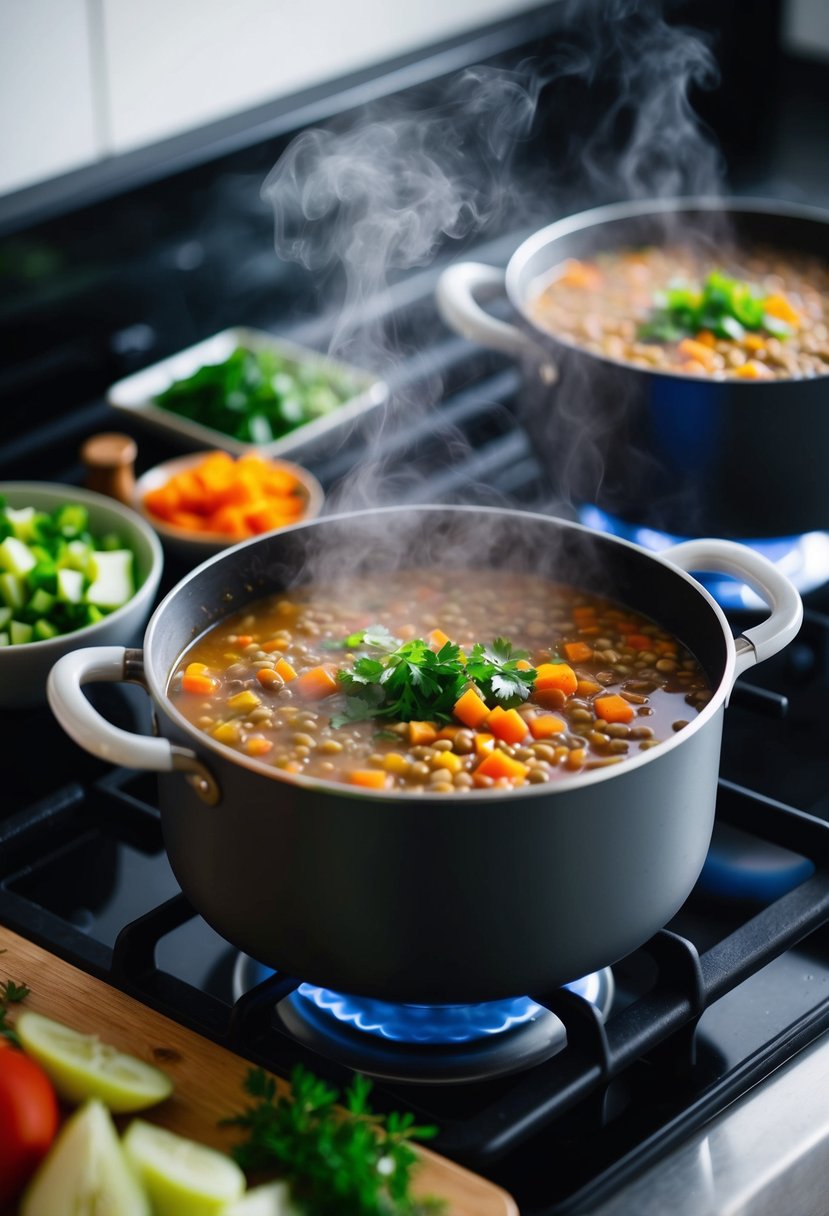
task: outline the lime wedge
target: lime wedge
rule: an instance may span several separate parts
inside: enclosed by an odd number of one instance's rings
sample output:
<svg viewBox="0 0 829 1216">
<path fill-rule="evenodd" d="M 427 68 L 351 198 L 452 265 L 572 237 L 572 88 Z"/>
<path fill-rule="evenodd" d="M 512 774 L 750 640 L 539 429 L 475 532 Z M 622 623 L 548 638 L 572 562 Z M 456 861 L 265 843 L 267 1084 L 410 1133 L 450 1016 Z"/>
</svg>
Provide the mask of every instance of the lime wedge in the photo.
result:
<svg viewBox="0 0 829 1216">
<path fill-rule="evenodd" d="M 217 1216 L 242 1196 L 246 1185 L 243 1173 L 229 1157 L 217 1151 L 140 1120 L 133 1120 L 123 1138 L 123 1148 L 128 1160 L 141 1180 L 152 1204 L 154 1216 Z"/>
<path fill-rule="evenodd" d="M 51 1079 L 59 1095 L 70 1102 L 80 1102 L 90 1098 L 98 1098 L 112 1111 L 118 1113 L 141 1110 L 165 1100 L 172 1092 L 172 1082 L 163 1072 L 144 1062 L 100 1041 L 97 1036 L 83 1034 L 32 1011 L 23 1011 L 16 1019 L 15 1028 L 25 1051 L 38 1062 Z"/>
<path fill-rule="evenodd" d="M 298 1216 L 297 1210 L 290 1204 L 288 1185 L 283 1182 L 275 1182 L 250 1189 L 236 1202 L 225 1209 L 222 1216 Z"/>
<path fill-rule="evenodd" d="M 125 1159 L 109 1112 L 99 1101 L 92 1100 L 79 1109 L 64 1125 L 25 1193 L 20 1210 L 20 1216 L 150 1216 L 150 1205 L 140 1183 Z"/>
</svg>

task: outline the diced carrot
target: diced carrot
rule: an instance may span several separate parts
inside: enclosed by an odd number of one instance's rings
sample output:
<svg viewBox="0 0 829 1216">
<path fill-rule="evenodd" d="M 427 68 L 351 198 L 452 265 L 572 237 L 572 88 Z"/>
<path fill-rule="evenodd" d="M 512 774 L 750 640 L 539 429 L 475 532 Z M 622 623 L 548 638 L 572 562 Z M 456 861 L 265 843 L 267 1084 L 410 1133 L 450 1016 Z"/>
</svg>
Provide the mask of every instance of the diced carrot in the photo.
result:
<svg viewBox="0 0 829 1216">
<path fill-rule="evenodd" d="M 475 736 L 475 749 L 477 757 L 483 757 L 491 752 L 494 747 L 495 739 L 493 735 L 485 732 L 478 732 Z"/>
<path fill-rule="evenodd" d="M 695 339 L 698 344 L 705 346 L 709 348 L 715 348 L 717 339 L 715 335 L 710 330 L 701 330 L 695 335 Z"/>
<path fill-rule="evenodd" d="M 218 689 L 219 682 L 208 674 L 206 665 L 201 663 L 189 663 L 183 675 L 181 688 L 185 692 L 197 695 L 210 696 Z"/>
<path fill-rule="evenodd" d="M 438 732 L 435 739 L 444 739 L 453 741 L 461 728 L 453 725 L 444 725 Z"/>
<path fill-rule="evenodd" d="M 706 370 L 713 370 L 716 362 L 715 353 L 710 346 L 690 338 L 686 338 L 679 342 L 677 349 L 679 354 L 685 359 L 697 362 Z"/>
<path fill-rule="evenodd" d="M 373 789 L 381 789 L 388 788 L 390 781 L 390 775 L 386 772 L 382 770 L 351 770 L 348 774 L 348 779 L 350 783 L 366 788 Z"/>
<path fill-rule="evenodd" d="M 711 370 L 698 360 L 688 360 L 680 363 L 680 370 L 689 375 L 704 376 Z"/>
<path fill-rule="evenodd" d="M 609 723 L 628 723 L 634 718 L 634 710 L 630 703 L 617 694 L 610 694 L 596 698 L 593 704 L 598 717 Z"/>
<path fill-rule="evenodd" d="M 586 748 L 576 748 L 569 751 L 565 761 L 566 767 L 574 770 L 579 768 L 585 763 L 587 756 Z"/>
<path fill-rule="evenodd" d="M 297 678 L 297 674 L 294 668 L 284 658 L 280 658 L 274 668 L 284 681 L 288 682 Z"/>
<path fill-rule="evenodd" d="M 594 264 L 587 262 L 583 262 L 573 258 L 569 258 L 565 261 L 562 271 L 555 281 L 566 286 L 592 290 L 598 289 L 602 282 L 602 274 Z"/>
<path fill-rule="evenodd" d="M 470 688 L 458 699 L 453 708 L 454 715 L 467 726 L 474 729 L 481 725 L 489 714 L 489 710 L 484 701 L 473 688 Z"/>
<path fill-rule="evenodd" d="M 526 659 L 521 659 L 516 662 L 516 669 L 524 671 L 532 670 L 532 666 Z"/>
<path fill-rule="evenodd" d="M 584 642 L 578 641 L 570 643 L 566 643 L 563 648 L 568 659 L 573 663 L 586 662 L 592 658 L 593 652 L 592 648 Z"/>
<path fill-rule="evenodd" d="M 750 333 L 745 335 L 741 341 L 741 344 L 744 349 L 755 353 L 765 348 L 767 340 L 757 334 Z"/>
<path fill-rule="evenodd" d="M 563 733 L 566 729 L 566 724 L 562 719 L 550 714 L 542 714 L 529 719 L 529 729 L 534 739 L 539 740 L 544 739 L 556 734 Z"/>
<path fill-rule="evenodd" d="M 600 691 L 602 686 L 594 681 L 586 680 L 580 680 L 577 685 L 576 690 L 576 694 L 582 698 L 588 697 Z"/>
<path fill-rule="evenodd" d="M 447 643 L 451 640 L 442 630 L 436 628 L 431 631 L 428 636 L 429 648 L 437 652 Z"/>
<path fill-rule="evenodd" d="M 568 696 L 575 692 L 578 682 L 575 672 L 569 665 L 562 663 L 546 663 L 539 666 L 536 670 L 536 679 L 534 687 L 535 693 L 549 689 L 558 689 L 562 691 Z"/>
<path fill-rule="evenodd" d="M 654 640 L 654 648 L 658 654 L 674 656 L 678 653 L 678 649 L 675 643 L 665 640 Z"/>
<path fill-rule="evenodd" d="M 245 647 L 251 644 L 254 640 L 253 635 L 238 635 L 237 637 L 236 644 L 242 647 Z"/>
<path fill-rule="evenodd" d="M 255 757 L 264 755 L 271 751 L 273 747 L 273 743 L 267 739 L 255 737 L 248 740 L 245 745 L 245 750 L 248 755 Z"/>
<path fill-rule="evenodd" d="M 801 321 L 800 315 L 790 302 L 786 296 L 781 293 L 776 293 L 764 299 L 763 304 L 764 312 L 793 326 L 798 326 Z"/>
<path fill-rule="evenodd" d="M 527 722 L 515 709 L 505 710 L 500 706 L 496 706 L 487 716 L 485 721 L 488 731 L 503 741 L 513 745 L 522 741 L 528 734 Z"/>
<path fill-rule="evenodd" d="M 647 651 L 653 649 L 654 645 L 653 639 L 643 634 L 631 633 L 626 636 L 625 640 L 627 645 L 636 650 L 641 651 Z"/>
<path fill-rule="evenodd" d="M 267 653 L 275 651 L 283 651 L 289 648 L 290 643 L 288 639 L 272 639 L 260 644 L 260 648 Z"/>
<path fill-rule="evenodd" d="M 306 699 L 319 700 L 331 695 L 337 691 L 338 685 L 336 677 L 330 668 L 323 666 L 317 666 L 307 670 L 296 679 L 296 689 Z"/>
<path fill-rule="evenodd" d="M 587 623 L 591 623 L 595 619 L 596 611 L 595 607 L 588 605 L 574 607 L 572 611 L 572 616 L 575 623 L 580 626 Z"/>
<path fill-rule="evenodd" d="M 536 686 L 532 694 L 532 698 L 533 702 L 542 708 L 556 710 L 563 708 L 567 699 L 567 695 L 559 688 L 543 688 L 539 690 Z"/>
<path fill-rule="evenodd" d="M 740 378 L 752 380 L 767 379 L 772 376 L 771 371 L 762 364 L 754 361 L 750 360 L 733 370 L 735 376 Z"/>
<path fill-rule="evenodd" d="M 495 780 L 499 778 L 506 778 L 515 782 L 523 781 L 529 771 L 528 766 L 498 750 L 494 750 L 484 758 L 475 770 L 475 775 L 489 777 Z"/>
<path fill-rule="evenodd" d="M 409 739 L 410 745 L 427 745 L 435 741 L 437 737 L 437 731 L 435 727 L 431 722 L 425 721 L 411 721 L 408 723 Z"/>
</svg>

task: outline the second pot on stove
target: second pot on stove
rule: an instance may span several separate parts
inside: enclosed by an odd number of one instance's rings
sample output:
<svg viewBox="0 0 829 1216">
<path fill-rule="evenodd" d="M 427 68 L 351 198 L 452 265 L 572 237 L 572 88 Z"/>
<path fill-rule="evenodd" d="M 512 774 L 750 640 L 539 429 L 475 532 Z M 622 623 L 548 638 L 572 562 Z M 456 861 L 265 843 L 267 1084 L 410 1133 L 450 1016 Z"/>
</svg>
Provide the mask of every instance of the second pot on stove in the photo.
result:
<svg viewBox="0 0 829 1216">
<path fill-rule="evenodd" d="M 752 383 L 731 378 L 721 381 L 640 367 L 587 351 L 543 329 L 533 317 L 533 299 L 567 258 L 590 258 L 603 251 L 693 241 L 704 245 L 736 241 L 829 259 L 829 214 L 812 207 L 748 199 L 680 198 L 613 204 L 564 218 L 528 237 L 514 253 L 505 271 L 477 263 L 457 263 L 442 273 L 436 300 L 447 323 L 471 340 L 521 359 L 526 371 L 520 414 L 540 462 L 557 491 L 580 507 L 589 503 L 627 522 L 680 536 L 713 535 L 750 539 L 785 537 L 829 528 L 829 482 L 823 472 L 829 445 L 829 376 Z M 506 293 L 517 323 L 497 319 L 480 305 Z"/>
<path fill-rule="evenodd" d="M 49 681 L 49 701 L 63 727 L 82 747 L 116 764 L 158 771 L 164 837 L 171 863 L 186 896 L 206 921 L 235 946 L 279 971 L 334 990 L 408 1003 L 465 1003 L 546 991 L 616 961 L 663 927 L 686 899 L 704 863 L 713 825 L 723 712 L 736 675 L 786 645 L 800 626 L 799 595 L 769 562 L 741 546 L 721 541 L 692 541 L 657 556 L 628 543 L 547 516 L 480 508 L 391 508 L 325 518 L 240 545 L 206 562 L 172 590 L 150 619 L 143 652 L 111 647 L 76 651 L 56 664 Z M 378 578 L 404 554 L 412 566 L 444 565 L 449 539 L 454 553 L 501 579 L 522 567 L 554 578 L 564 569 L 587 591 L 610 595 L 674 632 L 698 656 L 714 694 L 693 722 L 669 740 L 620 764 L 537 786 L 452 796 L 366 790 L 283 773 L 224 746 L 188 722 L 166 695 L 167 682 L 184 648 L 218 619 L 269 593 L 306 579 L 309 555 L 328 545 L 366 578 Z M 141 681 L 152 698 L 159 737 L 143 738 L 118 730 L 98 715 L 81 691 L 85 682 Z M 751 584 L 771 608 L 770 617 L 735 641 L 721 609 L 687 570 L 723 570 Z"/>
</svg>

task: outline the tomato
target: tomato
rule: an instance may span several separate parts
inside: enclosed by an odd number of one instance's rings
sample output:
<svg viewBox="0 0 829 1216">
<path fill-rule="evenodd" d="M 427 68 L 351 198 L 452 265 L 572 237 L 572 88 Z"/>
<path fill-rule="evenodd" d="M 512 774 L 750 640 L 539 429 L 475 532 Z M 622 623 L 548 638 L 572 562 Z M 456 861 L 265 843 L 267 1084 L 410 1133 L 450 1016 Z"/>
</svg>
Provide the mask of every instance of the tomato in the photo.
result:
<svg viewBox="0 0 829 1216">
<path fill-rule="evenodd" d="M 52 1143 L 58 1127 L 58 1105 L 52 1084 L 39 1065 L 0 1038 L 0 1147 L 0 1204 L 8 1202 L 20 1191 Z"/>
</svg>

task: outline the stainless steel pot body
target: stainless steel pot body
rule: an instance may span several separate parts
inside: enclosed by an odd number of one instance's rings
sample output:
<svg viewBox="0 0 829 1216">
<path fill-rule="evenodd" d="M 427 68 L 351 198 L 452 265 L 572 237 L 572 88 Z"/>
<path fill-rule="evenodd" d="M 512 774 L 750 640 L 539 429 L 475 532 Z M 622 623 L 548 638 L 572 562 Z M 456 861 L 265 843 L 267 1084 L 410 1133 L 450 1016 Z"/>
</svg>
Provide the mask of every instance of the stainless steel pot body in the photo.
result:
<svg viewBox="0 0 829 1216">
<path fill-rule="evenodd" d="M 829 485 L 822 471 L 829 446 L 829 377 L 769 382 L 719 381 L 646 370 L 598 356 L 560 340 L 537 326 L 531 305 L 541 287 L 567 258 L 590 258 L 598 252 L 674 242 L 720 245 L 725 241 L 767 245 L 773 250 L 812 254 L 829 260 L 829 215 L 817 209 L 755 200 L 678 199 L 610 205 L 563 219 L 529 237 L 514 253 L 505 273 L 474 263 L 461 263 L 446 270 L 438 286 L 438 304 L 447 322 L 467 337 L 519 357 L 528 367 L 521 418 L 555 487 L 578 505 L 592 503 L 626 521 L 681 536 L 717 535 L 751 539 L 787 536 L 829 528 Z M 493 319 L 477 302 L 506 291 L 518 324 Z"/>
<path fill-rule="evenodd" d="M 147 630 L 144 652 L 77 652 L 51 673 L 50 700 L 63 725 L 83 745 L 120 763 L 159 770 L 164 839 L 176 877 L 196 909 L 229 942 L 275 969 L 335 990 L 405 1002 L 444 1003 L 476 1001 L 547 990 L 608 964 L 643 943 L 670 919 L 688 895 L 703 865 L 712 829 L 723 711 L 736 671 L 781 645 L 798 628 L 800 601 L 787 582 L 759 557 L 726 542 L 705 542 L 706 550 L 676 548 L 676 562 L 721 563 L 758 586 L 775 608 L 762 636 L 734 641 L 718 606 L 680 566 L 627 544 L 545 516 L 468 508 L 417 508 L 327 518 L 240 546 L 206 563 L 181 582 L 158 608 Z M 443 563 L 449 548 L 473 566 L 490 569 L 502 580 L 514 569 L 532 569 L 614 597 L 657 618 L 693 649 L 710 677 L 716 695 L 693 723 L 664 744 L 615 767 L 509 792 L 478 791 L 456 797 L 377 793 L 278 773 L 213 741 L 188 724 L 165 694 L 169 676 L 186 645 L 221 616 L 275 590 L 308 578 L 322 552 L 382 585 L 383 572 L 405 555 L 406 565 Z M 103 723 L 79 690 L 85 680 L 125 678 L 142 678 L 152 698 L 160 737 L 142 740 Z"/>
</svg>

